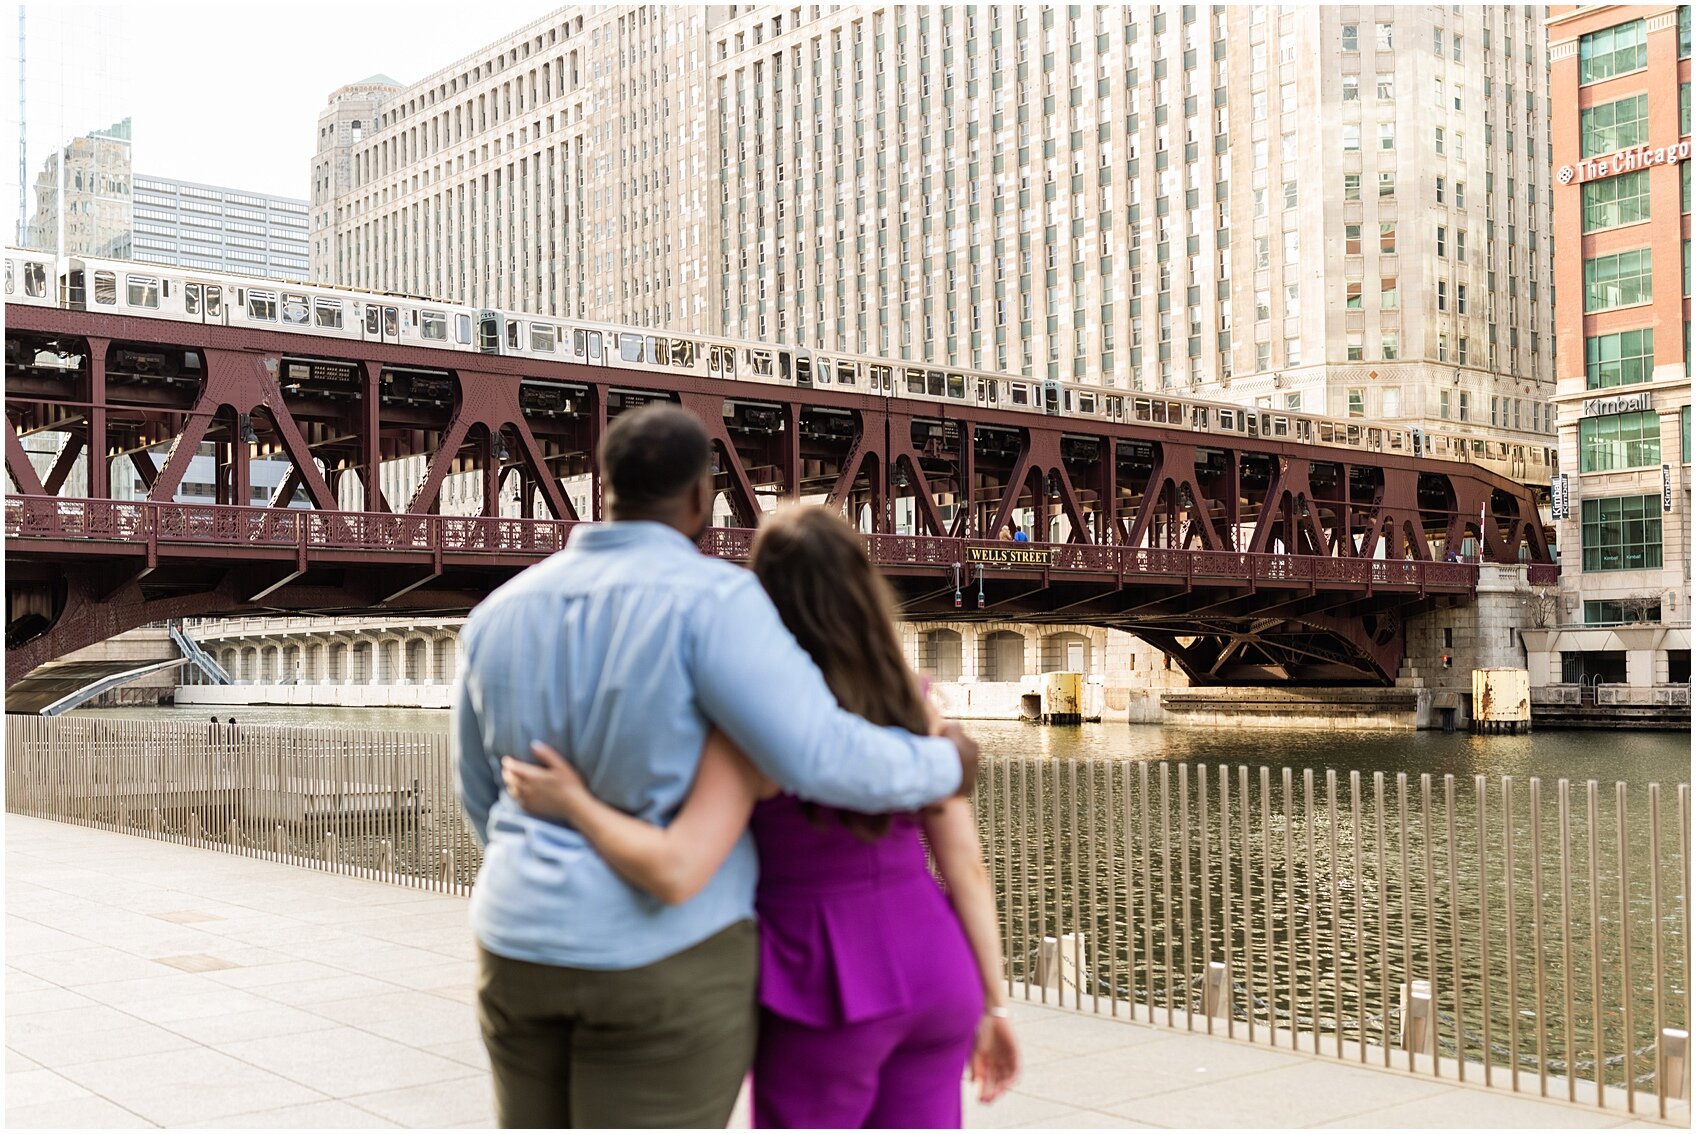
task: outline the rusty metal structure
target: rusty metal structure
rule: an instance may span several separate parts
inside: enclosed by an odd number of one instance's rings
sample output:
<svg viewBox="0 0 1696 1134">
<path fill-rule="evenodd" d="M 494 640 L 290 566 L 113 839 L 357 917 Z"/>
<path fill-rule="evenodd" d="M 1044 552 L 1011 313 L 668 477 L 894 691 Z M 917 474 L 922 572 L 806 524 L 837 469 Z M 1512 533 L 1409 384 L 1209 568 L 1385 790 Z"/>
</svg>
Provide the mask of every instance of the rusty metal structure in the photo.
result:
<svg viewBox="0 0 1696 1134">
<path fill-rule="evenodd" d="M 1478 569 L 1450 554 L 1465 545 L 1477 562 L 1549 564 L 1550 554 L 1531 490 L 1468 464 L 1128 422 L 1079 421 L 986 405 L 937 404 L 890 394 L 722 379 L 475 354 L 454 356 L 408 347 L 8 304 L 6 335 L 7 684 L 47 661 L 132 627 L 167 618 L 258 610 L 437 612 L 464 611 L 505 578 L 562 546 L 571 525 L 600 517 L 594 450 L 610 419 L 648 401 L 671 400 L 699 416 L 714 441 L 716 483 L 737 527 L 709 531 L 703 551 L 744 559 L 764 504 L 783 498 L 818 499 L 858 520 L 910 617 L 1085 622 L 1124 628 L 1161 647 L 1198 683 L 1390 682 L 1401 660 L 1405 619 L 1436 604 L 1469 601 Z M 192 457 L 208 449 L 217 456 L 216 504 L 174 504 Z M 253 455 L 263 449 L 287 456 L 291 470 L 266 507 L 249 507 Z M 467 470 L 480 474 L 484 516 L 441 515 L 443 480 Z M 428 469 L 409 500 L 386 499 L 377 470 L 386 461 L 423 455 Z M 44 477 L 32 465 L 21 439 L 45 431 L 68 437 Z M 1015 513 L 1028 509 L 1051 542 L 1012 544 L 993 538 Z M 114 500 L 110 475 L 127 460 L 146 487 L 146 500 Z M 561 481 L 587 477 L 590 515 L 578 516 Z M 522 517 L 495 515 L 500 491 L 516 477 Z M 86 467 L 86 495 L 63 495 L 71 471 Z M 169 457 L 157 465 L 149 451 L 169 442 Z M 897 501 L 914 522 L 896 531 Z M 286 507 L 299 492 L 311 507 Z"/>
</svg>

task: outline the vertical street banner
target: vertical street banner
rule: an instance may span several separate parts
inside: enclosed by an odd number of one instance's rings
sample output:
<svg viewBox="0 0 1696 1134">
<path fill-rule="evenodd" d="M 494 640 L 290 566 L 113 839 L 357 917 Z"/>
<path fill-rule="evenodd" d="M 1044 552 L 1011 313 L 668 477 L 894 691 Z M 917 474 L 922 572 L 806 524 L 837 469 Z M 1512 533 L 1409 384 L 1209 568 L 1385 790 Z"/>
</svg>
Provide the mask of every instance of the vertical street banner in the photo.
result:
<svg viewBox="0 0 1696 1134">
<path fill-rule="evenodd" d="M 1555 474 L 1551 483 L 1551 518 L 1558 521 L 1568 518 L 1567 479 L 1566 474 Z"/>
<path fill-rule="evenodd" d="M 1669 464 L 1662 464 L 1661 468 L 1663 513 L 1672 513 L 1673 507 L 1672 479 Z"/>
</svg>

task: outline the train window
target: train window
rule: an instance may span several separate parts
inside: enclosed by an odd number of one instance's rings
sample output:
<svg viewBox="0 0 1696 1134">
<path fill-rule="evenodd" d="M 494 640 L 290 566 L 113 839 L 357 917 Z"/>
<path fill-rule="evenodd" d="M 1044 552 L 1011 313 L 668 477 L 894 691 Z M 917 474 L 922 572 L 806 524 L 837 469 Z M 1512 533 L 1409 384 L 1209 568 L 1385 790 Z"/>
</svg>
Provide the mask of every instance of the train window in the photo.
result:
<svg viewBox="0 0 1696 1134">
<path fill-rule="evenodd" d="M 374 305 L 367 305 L 364 311 L 365 334 L 375 337 L 380 334 L 381 324 L 381 313 L 378 307 Z"/>
<path fill-rule="evenodd" d="M 907 393 L 924 394 L 924 371 L 910 369 L 905 371 L 905 387 Z"/>
<path fill-rule="evenodd" d="M 807 356 L 803 355 L 795 359 L 795 368 L 798 384 L 804 386 L 810 385 L 814 381 L 813 360 Z M 821 360 L 817 381 L 822 384 L 829 384 L 829 360 Z"/>
<path fill-rule="evenodd" d="M 448 324 L 446 312 L 424 310 L 420 312 L 420 330 L 422 339 L 433 341 L 446 341 L 448 336 Z"/>
<path fill-rule="evenodd" d="M 602 333 L 597 331 L 586 332 L 587 357 L 590 361 L 600 362 L 602 358 Z"/>
<path fill-rule="evenodd" d="M 947 396 L 953 399 L 961 400 L 965 399 L 965 378 L 963 374 L 955 373 L 948 373 L 947 378 Z"/>
<path fill-rule="evenodd" d="M 304 325 L 308 322 L 309 314 L 306 297 L 302 295 L 285 293 L 282 297 L 281 310 L 282 320 L 285 324 Z"/>
<path fill-rule="evenodd" d="M 206 315 L 210 317 L 222 317 L 222 290 L 220 285 L 207 284 L 204 288 L 204 303 Z"/>
<path fill-rule="evenodd" d="M 641 336 L 634 334 L 625 334 L 620 337 L 620 358 L 626 362 L 639 362 L 641 358 L 642 343 Z"/>
<path fill-rule="evenodd" d="M 857 385 L 857 365 L 851 361 L 839 360 L 836 364 L 836 380 L 838 384 L 852 386 Z"/>
<path fill-rule="evenodd" d="M 581 329 L 576 329 L 572 331 L 573 353 L 578 357 L 584 357 L 586 349 L 586 332 Z"/>
<path fill-rule="evenodd" d="M 134 276 L 126 276 L 127 302 L 129 306 L 157 309 L 159 305 L 158 278 L 154 277 Z"/>
<path fill-rule="evenodd" d="M 109 271 L 97 271 L 93 272 L 94 288 L 94 303 L 102 305 L 115 305 L 117 292 L 115 272 Z"/>
<path fill-rule="evenodd" d="M 513 318 L 505 321 L 506 333 L 506 343 L 509 350 L 516 351 L 522 349 L 521 338 L 521 323 Z"/>
<path fill-rule="evenodd" d="M 1011 404 L 1017 405 L 1029 405 L 1029 387 L 1023 384 L 1014 383 L 1009 386 Z"/>
<path fill-rule="evenodd" d="M 1361 431 L 1358 425 L 1351 424 L 1346 427 L 1346 434 L 1347 444 L 1352 447 L 1358 447 L 1361 439 Z"/>
<path fill-rule="evenodd" d="M 1096 411 L 1096 396 L 1093 394 L 1078 394 L 1078 412 L 1093 415 Z"/>
<path fill-rule="evenodd" d="M 531 323 L 530 328 L 531 350 L 537 352 L 552 353 L 555 348 L 555 332 L 553 326 Z M 428 338 L 433 337 L 427 333 L 423 337 Z"/>
<path fill-rule="evenodd" d="M 382 307 L 383 329 L 385 337 L 399 339 L 399 311 L 397 307 L 389 306 Z"/>
<path fill-rule="evenodd" d="M 15 294 L 15 278 L 16 274 L 14 261 L 7 259 L 5 262 L 5 294 L 10 295 Z"/>
<path fill-rule="evenodd" d="M 1407 437 L 1404 431 L 1398 430 L 1388 431 L 1389 447 L 1391 451 L 1402 451 L 1406 446 Z"/>
<path fill-rule="evenodd" d="M 659 340 L 652 336 L 644 336 L 644 345 L 645 349 L 644 360 L 649 364 L 655 364 L 661 362 L 658 352 Z"/>
<path fill-rule="evenodd" d="M 672 364 L 678 368 L 691 369 L 696 365 L 696 345 L 693 340 L 683 339 L 671 340 L 670 349 Z"/>
<path fill-rule="evenodd" d="M 670 339 L 662 338 L 650 339 L 654 360 L 658 365 L 671 365 Z"/>
<path fill-rule="evenodd" d="M 195 283 L 189 283 L 185 285 L 184 300 L 185 314 L 195 316 L 201 315 L 202 285 Z"/>
<path fill-rule="evenodd" d="M 930 396 L 939 397 L 944 396 L 944 375 L 937 371 L 928 371 L 927 376 L 927 391 Z"/>
<path fill-rule="evenodd" d="M 769 377 L 773 375 L 773 353 L 768 350 L 750 350 L 749 353 L 752 372 L 755 376 Z"/>
<path fill-rule="evenodd" d="M 315 297 L 313 302 L 314 314 L 314 321 L 316 326 L 329 329 L 341 329 L 343 325 L 342 302 L 337 300 Z"/>
<path fill-rule="evenodd" d="M 47 291 L 46 272 L 45 263 L 25 261 L 23 270 L 25 295 L 33 297 L 40 297 L 45 296 Z"/>
<path fill-rule="evenodd" d="M 260 321 L 275 321 L 277 317 L 277 302 L 276 293 L 266 291 L 250 290 L 247 293 L 247 309 L 249 318 Z M 375 315 L 374 308 L 370 314 Z"/>
</svg>

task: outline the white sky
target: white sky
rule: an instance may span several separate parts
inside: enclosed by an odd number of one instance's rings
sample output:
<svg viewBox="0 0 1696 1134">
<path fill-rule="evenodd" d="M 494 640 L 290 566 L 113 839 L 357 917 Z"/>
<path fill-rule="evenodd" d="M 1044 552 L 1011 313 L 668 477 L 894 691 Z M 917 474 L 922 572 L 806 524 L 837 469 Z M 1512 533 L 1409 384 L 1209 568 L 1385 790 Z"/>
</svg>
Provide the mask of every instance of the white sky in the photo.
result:
<svg viewBox="0 0 1696 1134">
<path fill-rule="evenodd" d="M 317 115 L 336 88 L 381 72 L 407 85 L 559 7 L 544 0 L 505 0 L 401 3 L 352 0 L 342 3 L 254 0 L 225 3 L 170 3 L 135 0 L 121 4 L 66 4 L 39 0 L 22 6 L 26 24 L 27 185 L 33 181 L 50 151 L 65 139 L 132 118 L 134 171 L 303 198 L 308 194 Z M 18 197 L 17 6 L 4 8 L 0 28 L 11 69 L 0 95 L 6 102 L 4 215 L 15 223 Z"/>
</svg>

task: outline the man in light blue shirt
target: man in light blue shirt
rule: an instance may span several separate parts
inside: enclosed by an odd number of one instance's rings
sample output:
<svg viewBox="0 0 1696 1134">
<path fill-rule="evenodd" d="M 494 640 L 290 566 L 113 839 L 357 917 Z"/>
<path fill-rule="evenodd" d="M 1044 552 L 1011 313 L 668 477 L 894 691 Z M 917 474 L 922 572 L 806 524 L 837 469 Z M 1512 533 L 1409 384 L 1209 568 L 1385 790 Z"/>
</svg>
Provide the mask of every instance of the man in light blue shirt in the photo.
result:
<svg viewBox="0 0 1696 1134">
<path fill-rule="evenodd" d="M 480 944 L 479 1008 L 502 1126 L 724 1126 L 754 1049 L 756 939 L 752 927 L 756 859 L 746 834 L 699 896 L 670 907 L 624 883 L 574 829 L 524 812 L 502 789 L 499 759 L 545 741 L 573 763 L 598 798 L 644 820 L 664 825 L 674 817 L 691 786 L 709 722 L 718 725 L 758 768 L 788 791 L 824 804 L 871 812 L 910 809 L 971 786 L 977 747 L 955 727 L 936 739 L 872 725 L 838 707 L 816 666 L 790 635 L 752 573 L 700 554 L 693 541 L 706 529 L 712 495 L 709 440 L 699 422 L 668 405 L 626 413 L 609 428 L 598 455 L 613 523 L 578 528 L 564 551 L 502 586 L 474 611 L 463 630 L 453 732 L 461 801 L 486 852 L 471 901 L 471 921 Z"/>
</svg>

